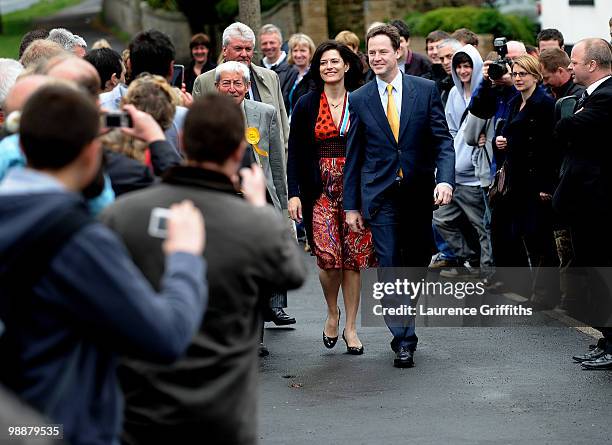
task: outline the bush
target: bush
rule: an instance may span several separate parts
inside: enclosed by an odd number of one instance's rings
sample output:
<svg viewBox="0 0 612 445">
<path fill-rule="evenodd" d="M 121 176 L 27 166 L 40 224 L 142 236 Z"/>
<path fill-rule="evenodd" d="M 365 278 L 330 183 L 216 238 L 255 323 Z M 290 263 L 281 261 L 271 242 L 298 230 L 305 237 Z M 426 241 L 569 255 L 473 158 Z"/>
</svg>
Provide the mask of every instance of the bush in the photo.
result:
<svg viewBox="0 0 612 445">
<path fill-rule="evenodd" d="M 529 44 L 535 43 L 535 34 L 536 24 L 527 18 L 501 14 L 497 10 L 489 8 L 479 8 L 467 6 L 455 8 L 441 8 L 422 14 L 412 14 L 406 17 L 406 21 L 415 35 L 426 36 L 429 32 L 440 29 L 450 33 L 459 28 L 468 28 L 479 34 L 491 34 L 497 37 L 504 36 L 510 39 L 519 40 Z"/>
</svg>

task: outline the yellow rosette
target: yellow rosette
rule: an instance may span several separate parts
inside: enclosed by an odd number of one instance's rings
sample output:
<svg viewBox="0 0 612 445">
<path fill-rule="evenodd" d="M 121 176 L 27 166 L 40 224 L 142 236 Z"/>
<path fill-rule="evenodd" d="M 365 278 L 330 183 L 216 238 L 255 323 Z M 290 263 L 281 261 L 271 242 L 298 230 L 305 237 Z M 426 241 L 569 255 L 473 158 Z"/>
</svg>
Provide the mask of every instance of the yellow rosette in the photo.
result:
<svg viewBox="0 0 612 445">
<path fill-rule="evenodd" d="M 267 152 L 258 148 L 258 144 L 261 138 L 258 129 L 254 127 L 250 127 L 246 129 L 246 140 L 253 148 L 257 155 L 265 157 L 269 156 Z M 261 161 L 259 161 L 260 168 L 262 166 Z"/>
</svg>

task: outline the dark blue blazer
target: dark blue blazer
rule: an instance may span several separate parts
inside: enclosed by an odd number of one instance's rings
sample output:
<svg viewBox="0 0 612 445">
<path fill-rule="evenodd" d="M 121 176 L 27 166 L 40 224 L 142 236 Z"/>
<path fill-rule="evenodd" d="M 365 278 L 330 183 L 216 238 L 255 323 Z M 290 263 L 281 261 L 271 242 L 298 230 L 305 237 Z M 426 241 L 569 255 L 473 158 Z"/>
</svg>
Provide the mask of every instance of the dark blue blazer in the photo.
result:
<svg viewBox="0 0 612 445">
<path fill-rule="evenodd" d="M 430 194 L 432 203 L 434 183 L 446 182 L 454 187 L 455 171 L 455 155 L 452 138 L 448 129 L 440 97 L 434 82 L 418 77 L 403 75 L 403 89 L 400 122 L 399 143 L 395 141 L 379 96 L 376 80 L 371 81 L 351 94 L 349 99 L 350 125 L 348 134 L 347 155 L 344 171 L 344 210 L 360 210 L 367 220 L 379 207 L 383 199 L 383 192 L 393 184 L 401 165 L 405 184 L 419 195 L 419 200 L 428 199 L 422 194 Z"/>
</svg>

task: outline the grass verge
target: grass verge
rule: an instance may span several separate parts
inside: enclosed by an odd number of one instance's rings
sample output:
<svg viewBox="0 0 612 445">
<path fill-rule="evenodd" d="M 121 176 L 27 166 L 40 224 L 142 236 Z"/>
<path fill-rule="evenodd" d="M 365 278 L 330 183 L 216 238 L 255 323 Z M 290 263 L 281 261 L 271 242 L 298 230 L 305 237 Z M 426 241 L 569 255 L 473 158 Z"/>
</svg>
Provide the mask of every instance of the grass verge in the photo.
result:
<svg viewBox="0 0 612 445">
<path fill-rule="evenodd" d="M 13 58 L 18 59 L 19 46 L 22 36 L 31 29 L 33 21 L 39 18 L 48 16 L 67 7 L 80 3 L 83 0 L 43 0 L 26 9 L 2 15 L 3 33 L 0 37 L 0 57 Z"/>
</svg>

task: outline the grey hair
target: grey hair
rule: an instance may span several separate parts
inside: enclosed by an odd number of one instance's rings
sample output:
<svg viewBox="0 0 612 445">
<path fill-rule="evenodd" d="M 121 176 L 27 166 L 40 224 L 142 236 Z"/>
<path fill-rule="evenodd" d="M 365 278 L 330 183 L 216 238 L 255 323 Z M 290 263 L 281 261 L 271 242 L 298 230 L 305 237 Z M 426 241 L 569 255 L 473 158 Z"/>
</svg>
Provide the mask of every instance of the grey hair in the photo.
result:
<svg viewBox="0 0 612 445">
<path fill-rule="evenodd" d="M 75 35 L 67 29 L 63 28 L 55 28 L 50 31 L 48 36 L 46 40 L 52 41 L 57 43 L 62 46 L 66 50 L 72 52 L 75 46 L 83 46 L 79 43 L 78 39 L 82 40 L 84 44 L 83 39 Z"/>
<path fill-rule="evenodd" d="M 251 28 L 244 24 L 240 22 L 235 22 L 227 27 L 223 32 L 222 41 L 222 45 L 224 48 L 228 46 L 231 38 L 238 38 L 242 40 L 246 40 L 251 41 L 254 46 L 256 42 L 255 35 Z"/>
<path fill-rule="evenodd" d="M 14 85 L 18 76 L 23 72 L 24 68 L 18 61 L 12 59 L 0 58 L 0 106 L 4 107 L 4 102 L 9 92 Z"/>
<path fill-rule="evenodd" d="M 86 42 L 82 37 L 78 35 L 74 35 L 75 43 L 76 46 L 79 46 L 85 48 L 86 50 L 88 46 Z"/>
<path fill-rule="evenodd" d="M 507 42 L 507 46 L 509 53 L 512 49 L 514 50 L 522 54 L 522 55 L 527 54 L 527 51 L 524 43 L 519 41 L 511 40 Z"/>
<path fill-rule="evenodd" d="M 272 24 L 266 24 L 261 27 L 259 34 L 259 36 L 266 34 L 274 34 L 278 35 L 280 41 L 282 42 L 283 40 L 282 33 L 280 29 L 276 25 Z"/>
<path fill-rule="evenodd" d="M 464 46 L 457 40 L 452 38 L 448 38 L 443 40 L 437 45 L 438 50 L 439 49 L 443 47 L 450 46 L 455 52 L 461 49 Z"/>
<path fill-rule="evenodd" d="M 245 84 L 249 84 L 250 80 L 250 73 L 248 67 L 242 63 L 235 61 L 229 61 L 223 63 L 219 65 L 215 68 L 215 83 L 218 83 L 223 73 L 241 73 L 242 77 Z"/>
</svg>

